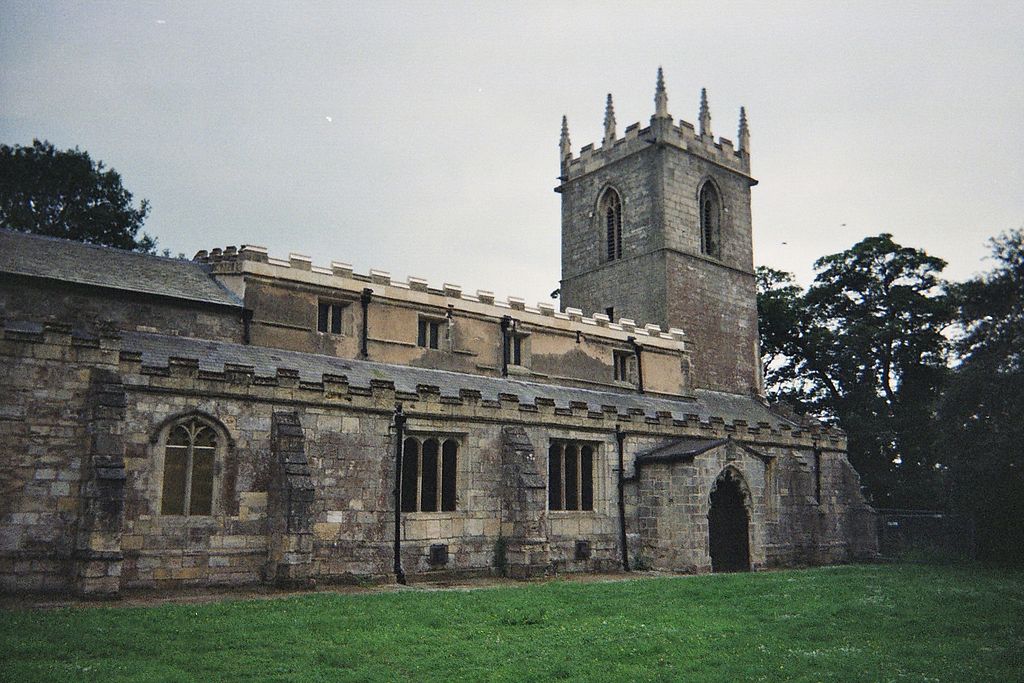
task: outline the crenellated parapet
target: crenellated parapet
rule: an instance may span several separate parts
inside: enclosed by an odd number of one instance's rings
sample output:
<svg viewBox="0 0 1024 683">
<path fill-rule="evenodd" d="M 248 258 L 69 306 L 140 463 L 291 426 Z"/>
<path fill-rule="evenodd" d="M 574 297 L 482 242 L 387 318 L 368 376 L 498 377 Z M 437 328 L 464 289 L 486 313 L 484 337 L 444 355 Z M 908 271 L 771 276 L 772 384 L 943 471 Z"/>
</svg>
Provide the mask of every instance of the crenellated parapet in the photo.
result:
<svg viewBox="0 0 1024 683">
<path fill-rule="evenodd" d="M 752 185 L 757 183 L 750 175 L 749 130 L 745 109 L 741 107 L 738 131 L 738 144 L 724 137 L 715 138 L 711 129 L 711 116 L 706 90 L 702 88 L 698 125 L 682 120 L 675 124 L 667 108 L 667 97 L 662 71 L 659 66 L 655 100 L 655 112 L 646 128 L 637 122 L 627 126 L 622 137 L 616 137 L 612 96 L 608 95 L 605 114 L 604 137 L 600 146 L 589 144 L 583 146 L 576 157 L 572 152 L 567 119 L 563 117 L 560 149 L 562 180 L 570 180 L 593 172 L 643 150 L 652 145 L 665 145 L 675 147 L 746 177 Z"/>
<path fill-rule="evenodd" d="M 329 266 L 314 265 L 310 256 L 291 252 L 287 259 L 271 257 L 265 247 L 248 245 L 199 250 L 194 257 L 195 261 L 213 266 L 213 274 L 223 276 L 250 273 L 325 285 L 341 290 L 360 293 L 366 285 L 376 286 L 373 295 L 413 300 L 443 308 L 453 306 L 457 309 L 486 314 L 499 318 L 512 312 L 522 312 L 533 323 L 541 325 L 550 324 L 570 330 L 625 338 L 615 332 L 642 337 L 650 343 L 669 342 L 664 348 L 685 348 L 686 332 L 678 327 L 663 331 L 660 326 L 650 323 L 640 324 L 628 317 L 613 321 L 604 313 L 585 314 L 581 309 L 571 308 L 559 312 L 552 302 L 539 302 L 531 306 L 521 297 L 510 295 L 501 301 L 492 291 L 479 289 L 474 292 L 465 291 L 462 286 L 446 282 L 437 287 L 421 277 L 409 276 L 403 281 L 393 278 L 389 271 L 371 267 L 366 273 L 356 273 L 351 264 L 332 260 Z"/>
<path fill-rule="evenodd" d="M 102 366 L 119 377 L 125 391 L 164 394 L 184 392 L 207 398 L 242 400 L 279 406 L 306 406 L 379 412 L 401 401 L 410 416 L 492 421 L 514 424 L 544 424 L 611 433 L 618 426 L 633 433 L 667 437 L 684 436 L 723 438 L 774 447 L 846 451 L 845 432 L 810 419 L 799 423 L 770 410 L 755 398 L 700 391 L 691 399 L 597 391 L 499 378 L 468 377 L 442 371 L 342 359 L 234 344 L 135 332 L 89 340 L 76 338 L 62 330 L 0 326 L 0 365 L 31 359 L 38 363 L 68 363 L 85 367 Z"/>
</svg>

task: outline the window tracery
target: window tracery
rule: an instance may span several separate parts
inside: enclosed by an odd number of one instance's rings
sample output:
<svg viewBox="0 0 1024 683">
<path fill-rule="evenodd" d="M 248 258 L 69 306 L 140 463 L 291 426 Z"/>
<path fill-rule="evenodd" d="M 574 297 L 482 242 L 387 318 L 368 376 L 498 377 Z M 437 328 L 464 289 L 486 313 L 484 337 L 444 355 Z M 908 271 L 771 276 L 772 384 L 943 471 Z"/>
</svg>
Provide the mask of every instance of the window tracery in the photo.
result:
<svg viewBox="0 0 1024 683">
<path fill-rule="evenodd" d="M 721 252 L 721 232 L 720 228 L 721 210 L 721 201 L 717 191 L 711 181 L 706 181 L 701 188 L 698 199 L 698 204 L 700 220 L 701 240 L 701 250 L 704 254 L 718 258 Z"/>
<path fill-rule="evenodd" d="M 161 514 L 183 516 L 212 515 L 214 492 L 215 464 L 219 443 L 218 436 L 214 428 L 196 417 L 192 417 L 171 426 L 165 439 L 161 504 Z"/>
<path fill-rule="evenodd" d="M 606 239 L 606 261 L 612 261 L 622 258 L 622 204 L 618 193 L 612 188 L 607 188 L 604 192 L 599 203 L 599 213 L 600 219 L 605 229 Z"/>
</svg>

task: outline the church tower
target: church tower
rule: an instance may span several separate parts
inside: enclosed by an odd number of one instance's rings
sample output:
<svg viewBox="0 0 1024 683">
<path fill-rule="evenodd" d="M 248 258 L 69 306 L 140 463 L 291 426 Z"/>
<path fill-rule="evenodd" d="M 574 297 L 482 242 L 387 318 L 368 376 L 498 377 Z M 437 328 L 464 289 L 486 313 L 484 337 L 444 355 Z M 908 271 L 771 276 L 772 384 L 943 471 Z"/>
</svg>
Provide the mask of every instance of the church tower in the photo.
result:
<svg viewBox="0 0 1024 683">
<path fill-rule="evenodd" d="M 654 113 L 647 128 L 634 123 L 618 138 L 611 94 L 607 96 L 603 142 L 597 149 L 590 143 L 573 156 L 567 121 L 563 118 L 560 144 L 562 216 L 561 307 L 582 309 L 585 315 L 607 312 L 615 321 L 622 318 L 684 329 L 692 348 L 694 387 L 743 394 L 762 392 L 752 251 L 751 187 L 758 182 L 750 176 L 749 133 L 745 112 L 741 107 L 737 146 L 725 138 L 713 139 L 707 93 L 702 89 L 697 127 L 683 120 L 677 126 L 668 112 L 668 100 L 662 72 L 658 69 Z"/>
</svg>

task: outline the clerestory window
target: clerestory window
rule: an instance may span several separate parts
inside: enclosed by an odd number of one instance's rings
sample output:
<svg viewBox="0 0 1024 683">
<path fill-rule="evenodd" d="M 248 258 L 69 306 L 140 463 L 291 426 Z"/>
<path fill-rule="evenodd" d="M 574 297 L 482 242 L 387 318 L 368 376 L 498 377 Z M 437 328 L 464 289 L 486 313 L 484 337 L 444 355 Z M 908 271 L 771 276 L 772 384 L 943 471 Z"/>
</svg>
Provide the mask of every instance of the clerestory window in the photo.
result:
<svg viewBox="0 0 1024 683">
<path fill-rule="evenodd" d="M 549 448 L 548 483 L 549 510 L 582 511 L 593 511 L 594 493 L 594 447 L 590 444 L 558 440 L 551 443 Z"/>
<path fill-rule="evenodd" d="M 402 464 L 401 506 L 402 512 L 415 512 L 454 511 L 456 507 L 456 495 L 458 442 L 452 438 L 430 437 L 425 438 L 410 436 L 403 441 Z"/>
<path fill-rule="evenodd" d="M 417 345 L 423 348 L 438 349 L 443 326 L 444 322 L 438 320 L 426 318 L 420 318 L 418 322 L 418 330 Z"/>
<path fill-rule="evenodd" d="M 218 447 L 217 433 L 212 427 L 196 418 L 190 418 L 171 427 L 168 431 L 164 447 L 163 481 L 162 486 L 161 515 L 212 515 L 214 491 L 215 463 Z"/>
<path fill-rule="evenodd" d="M 321 300 L 318 302 L 318 319 L 317 328 L 319 332 L 323 333 L 338 334 L 342 334 L 342 315 L 346 305 L 339 303 Z"/>
<path fill-rule="evenodd" d="M 631 381 L 630 372 L 630 367 L 634 354 L 628 351 L 615 350 L 613 353 L 614 375 L 614 380 L 623 382 L 627 382 Z"/>
<path fill-rule="evenodd" d="M 607 188 L 601 198 L 598 209 L 599 217 L 605 231 L 606 241 L 606 248 L 605 255 L 607 261 L 622 259 L 622 204 L 618 193 L 612 188 Z"/>
<path fill-rule="evenodd" d="M 510 332 L 505 338 L 505 347 L 504 352 L 509 364 L 519 366 L 525 365 L 524 343 L 526 335 L 519 334 Z"/>
<path fill-rule="evenodd" d="M 710 181 L 706 181 L 701 188 L 698 197 L 698 204 L 700 220 L 701 240 L 701 249 L 702 253 L 718 258 L 721 254 L 721 200 L 716 189 Z"/>
</svg>

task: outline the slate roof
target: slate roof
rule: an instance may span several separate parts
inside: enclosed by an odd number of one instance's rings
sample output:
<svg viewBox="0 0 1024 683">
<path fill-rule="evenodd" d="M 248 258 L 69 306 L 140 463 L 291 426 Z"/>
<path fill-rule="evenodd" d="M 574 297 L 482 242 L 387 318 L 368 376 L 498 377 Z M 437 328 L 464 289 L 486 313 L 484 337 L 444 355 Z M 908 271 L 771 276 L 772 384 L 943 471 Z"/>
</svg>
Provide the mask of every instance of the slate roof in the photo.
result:
<svg viewBox="0 0 1024 683">
<path fill-rule="evenodd" d="M 646 463 L 659 462 L 666 462 L 691 459 L 697 455 L 727 443 L 728 439 L 710 439 L 695 437 L 684 437 L 637 455 L 637 461 Z"/>
<path fill-rule="evenodd" d="M 784 423 L 791 426 L 795 424 L 771 412 L 755 398 L 707 390 L 695 390 L 696 400 L 647 395 L 624 391 L 595 390 L 423 368 L 341 358 L 269 348 L 141 332 L 122 332 L 123 350 L 141 353 L 144 366 L 166 367 L 170 357 L 198 360 L 200 370 L 223 372 L 225 364 L 252 366 L 257 376 L 275 376 L 278 368 L 297 371 L 301 381 L 320 382 L 324 374 L 345 376 L 350 386 L 369 388 L 372 380 L 392 381 L 397 391 L 415 393 L 420 385 L 437 387 L 442 397 L 459 397 L 461 390 L 477 390 L 483 400 L 497 400 L 500 394 L 516 395 L 521 404 L 534 404 L 538 398 L 552 400 L 558 408 L 569 408 L 571 402 L 585 402 L 590 410 L 601 410 L 603 406 L 614 406 L 621 415 L 635 408 L 654 418 L 658 412 L 669 412 L 674 419 L 685 420 L 688 414 L 697 414 L 703 422 L 714 416 L 729 422 L 740 419 L 753 426 L 760 422 L 768 422 L 774 426 Z"/>
<path fill-rule="evenodd" d="M 0 230 L 0 272 L 161 296 L 211 304 L 238 307 L 243 305 L 239 299 L 210 275 L 209 266 L 191 261 L 162 257 L 7 230 Z"/>
</svg>

